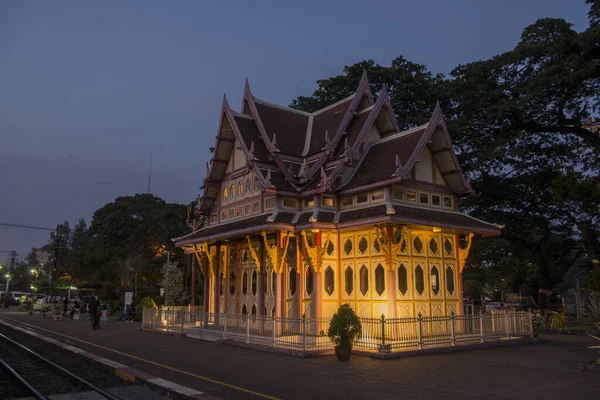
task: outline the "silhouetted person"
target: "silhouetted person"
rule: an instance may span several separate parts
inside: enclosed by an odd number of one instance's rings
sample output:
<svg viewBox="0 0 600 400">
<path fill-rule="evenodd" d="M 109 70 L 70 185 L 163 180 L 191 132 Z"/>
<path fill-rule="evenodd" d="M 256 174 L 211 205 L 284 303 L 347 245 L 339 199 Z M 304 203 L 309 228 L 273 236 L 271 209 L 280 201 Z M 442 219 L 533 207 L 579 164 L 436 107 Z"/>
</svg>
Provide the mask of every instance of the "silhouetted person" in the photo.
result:
<svg viewBox="0 0 600 400">
<path fill-rule="evenodd" d="M 68 299 L 67 297 L 63 297 L 63 317 L 66 317 L 67 315 L 68 303 Z"/>
<path fill-rule="evenodd" d="M 94 297 L 92 297 L 90 304 L 90 318 L 92 326 L 93 329 L 97 329 L 99 325 L 100 315 L 101 315 L 100 302 Z"/>
</svg>

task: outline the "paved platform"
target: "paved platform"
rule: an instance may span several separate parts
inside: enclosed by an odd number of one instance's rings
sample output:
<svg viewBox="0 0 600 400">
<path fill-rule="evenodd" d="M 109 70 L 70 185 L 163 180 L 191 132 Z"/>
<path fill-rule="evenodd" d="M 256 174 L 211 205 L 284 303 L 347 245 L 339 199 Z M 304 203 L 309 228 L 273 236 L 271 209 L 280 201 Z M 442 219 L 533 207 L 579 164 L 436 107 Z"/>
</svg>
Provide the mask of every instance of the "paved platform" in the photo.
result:
<svg viewBox="0 0 600 400">
<path fill-rule="evenodd" d="M 600 374 L 577 373 L 577 362 L 588 362 L 597 358 L 597 352 L 586 347 L 596 344 L 593 339 L 583 336 L 544 335 L 540 344 L 478 350 L 474 351 L 388 360 L 379 360 L 354 356 L 349 363 L 340 363 L 332 356 L 304 359 L 217 344 L 184 337 L 139 331 L 140 324 L 111 321 L 97 330 L 92 330 L 87 319 L 56 321 L 35 315 L 30 315 L 8 311 L 0 311 L 0 315 L 40 327 L 47 335 L 63 341 L 70 341 L 73 345 L 145 372 L 224 399 L 278 398 L 285 399 L 510 399 L 600 399 Z"/>
</svg>

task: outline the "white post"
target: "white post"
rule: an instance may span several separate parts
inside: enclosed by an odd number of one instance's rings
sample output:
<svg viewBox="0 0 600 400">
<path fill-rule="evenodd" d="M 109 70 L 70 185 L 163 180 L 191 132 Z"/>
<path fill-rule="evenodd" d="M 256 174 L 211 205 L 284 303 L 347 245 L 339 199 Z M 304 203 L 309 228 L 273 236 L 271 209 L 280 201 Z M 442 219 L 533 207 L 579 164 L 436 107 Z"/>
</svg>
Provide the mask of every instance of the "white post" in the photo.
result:
<svg viewBox="0 0 600 400">
<path fill-rule="evenodd" d="M 200 323 L 200 337 L 202 340 L 203 336 L 203 328 L 206 318 L 205 320 L 204 312 L 200 312 L 200 315 L 202 319 Z"/>
<path fill-rule="evenodd" d="M 495 333 L 495 325 L 496 313 L 494 309 L 492 309 L 491 312 L 492 318 L 491 323 L 492 321 L 492 333 Z"/>
<path fill-rule="evenodd" d="M 222 312 L 223 326 L 223 340 L 226 340 L 227 332 L 227 318 L 225 312 Z"/>
<path fill-rule="evenodd" d="M 422 323 L 423 319 L 421 313 L 419 313 L 418 316 L 418 339 L 419 349 L 423 349 L 423 340 L 422 327 Z"/>
<path fill-rule="evenodd" d="M 510 313 L 505 313 L 506 319 L 507 338 L 509 341 L 511 337 L 511 330 Z"/>
<path fill-rule="evenodd" d="M 451 314 L 451 340 L 452 346 L 454 346 L 456 345 L 455 328 L 455 315 L 453 311 Z"/>
<path fill-rule="evenodd" d="M 483 319 L 484 315 L 482 314 L 479 315 L 480 329 L 481 343 L 484 343 L 485 338 L 484 337 Z"/>
<path fill-rule="evenodd" d="M 305 353 L 307 344 L 306 341 L 306 317 L 304 313 L 302 316 L 302 349 Z"/>
<path fill-rule="evenodd" d="M 381 345 L 379 350 L 380 352 L 384 352 L 385 350 L 385 317 L 383 313 L 381 316 Z"/>
<path fill-rule="evenodd" d="M 533 338 L 534 338 L 533 320 L 533 314 L 530 312 L 528 312 L 528 320 L 530 333 L 530 337 Z"/>
<path fill-rule="evenodd" d="M 272 318 L 272 343 L 273 347 L 276 347 L 276 318 L 274 315 Z"/>
<path fill-rule="evenodd" d="M 250 340 L 250 316 L 248 315 L 246 315 L 246 343 L 249 344 Z"/>
<path fill-rule="evenodd" d="M 165 310 L 166 318 L 165 317 L 166 323 L 166 328 L 168 333 L 169 331 L 169 320 L 170 310 L 166 309 L 168 310 Z"/>
<path fill-rule="evenodd" d="M 185 315 L 185 311 L 183 310 L 180 311 L 181 323 L 181 332 L 183 335 L 184 331 L 184 327 Z"/>
<path fill-rule="evenodd" d="M 156 307 L 155 312 L 153 323 L 153 326 L 152 327 L 154 332 L 156 329 L 156 321 L 158 317 L 158 307 L 157 309 Z"/>
</svg>

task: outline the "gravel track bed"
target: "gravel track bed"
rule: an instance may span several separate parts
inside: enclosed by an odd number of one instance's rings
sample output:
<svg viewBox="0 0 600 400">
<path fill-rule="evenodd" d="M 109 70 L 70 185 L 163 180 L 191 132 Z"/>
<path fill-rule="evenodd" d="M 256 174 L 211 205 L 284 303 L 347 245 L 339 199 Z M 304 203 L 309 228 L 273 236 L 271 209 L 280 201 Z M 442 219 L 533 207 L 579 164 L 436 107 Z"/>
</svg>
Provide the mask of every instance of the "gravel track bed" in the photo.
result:
<svg viewBox="0 0 600 400">
<path fill-rule="evenodd" d="M 53 345 L 19 331 L 0 325 L 0 332 L 67 370 L 77 375 L 81 378 L 103 389 L 115 387 L 123 387 L 132 384 L 107 371 L 92 361 L 78 357 L 66 350 L 58 349 Z M 2 340 L 0 344 L 0 357 L 17 371 L 26 380 L 42 393 L 46 395 L 84 391 L 91 390 L 71 378 L 6 341 Z M 20 368 L 13 364 L 15 357 L 20 358 L 26 361 Z M 2 398 L 7 398 L 2 389 Z M 16 381 L 13 385 L 20 385 Z M 0 388 L 1 383 L 5 380 L 0 380 Z"/>
<path fill-rule="evenodd" d="M 30 395 L 29 391 L 28 391 L 10 374 L 2 367 L 0 370 L 0 399 L 13 399 L 17 398 L 26 397 Z"/>
</svg>

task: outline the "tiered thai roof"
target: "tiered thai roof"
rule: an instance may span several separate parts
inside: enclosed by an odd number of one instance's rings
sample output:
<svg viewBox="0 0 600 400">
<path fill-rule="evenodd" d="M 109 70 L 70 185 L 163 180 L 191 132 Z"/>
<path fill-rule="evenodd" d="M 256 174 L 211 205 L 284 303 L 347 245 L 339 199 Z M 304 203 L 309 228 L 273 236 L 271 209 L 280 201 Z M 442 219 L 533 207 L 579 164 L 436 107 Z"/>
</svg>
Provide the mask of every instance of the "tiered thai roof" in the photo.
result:
<svg viewBox="0 0 600 400">
<path fill-rule="evenodd" d="M 310 113 L 267 102 L 252 95 L 247 79 L 240 112 L 233 111 L 224 96 L 220 124 L 212 159 L 208 165 L 198 209 L 201 214 L 210 213 L 219 194 L 219 183 L 223 178 L 236 141 L 245 155 L 248 170 L 255 173 L 264 191 L 295 197 L 308 197 L 321 193 L 346 194 L 385 186 L 408 179 L 424 148 L 428 148 L 451 193 L 461 197 L 473 193 L 469 180 L 465 177 L 453 149 L 439 103 L 426 124 L 400 132 L 385 86 L 374 101 L 365 72 L 359 85 L 354 94 L 323 109 Z M 286 218 L 285 222 L 272 218 L 267 222 L 265 215 L 206 228 L 221 231 L 229 225 L 246 225 L 256 218 L 262 218 L 265 223 L 301 224 L 310 222 L 312 212 L 298 211 L 296 218 Z M 320 210 L 316 220 L 323 223 L 339 224 L 347 220 L 352 213 L 367 212 L 362 210 L 338 212 Z M 500 232 L 498 227 L 480 221 L 491 234 Z M 441 225 L 433 210 L 420 210 Z M 396 217 L 403 213 L 415 214 L 395 205 Z M 452 223 L 457 226 L 469 225 L 467 220 Z M 458 213 L 453 213 L 459 216 L 473 222 L 471 217 Z M 450 212 L 438 211 L 442 217 Z M 371 134 L 374 125 L 378 134 Z"/>
</svg>

